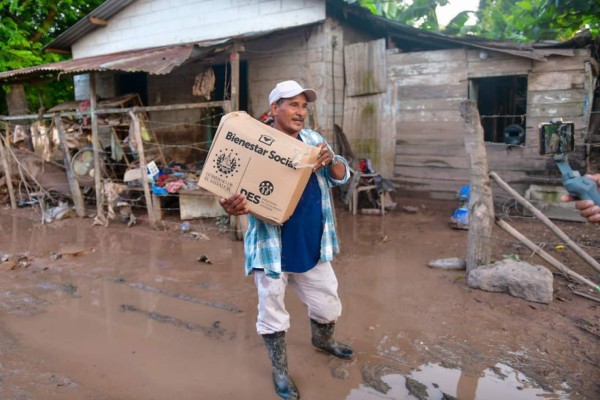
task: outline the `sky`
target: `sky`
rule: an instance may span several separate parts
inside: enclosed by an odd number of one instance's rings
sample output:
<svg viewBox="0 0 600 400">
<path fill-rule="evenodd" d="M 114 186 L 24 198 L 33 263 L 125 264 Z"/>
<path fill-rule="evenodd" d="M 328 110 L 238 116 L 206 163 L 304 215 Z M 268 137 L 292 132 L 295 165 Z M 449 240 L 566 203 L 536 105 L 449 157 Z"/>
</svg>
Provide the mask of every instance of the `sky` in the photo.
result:
<svg viewBox="0 0 600 400">
<path fill-rule="evenodd" d="M 477 8 L 480 0 L 450 0 L 448 5 L 441 7 L 437 8 L 438 21 L 440 25 L 444 26 L 457 14 L 462 11 L 467 10 L 471 10 L 475 11 Z"/>
</svg>

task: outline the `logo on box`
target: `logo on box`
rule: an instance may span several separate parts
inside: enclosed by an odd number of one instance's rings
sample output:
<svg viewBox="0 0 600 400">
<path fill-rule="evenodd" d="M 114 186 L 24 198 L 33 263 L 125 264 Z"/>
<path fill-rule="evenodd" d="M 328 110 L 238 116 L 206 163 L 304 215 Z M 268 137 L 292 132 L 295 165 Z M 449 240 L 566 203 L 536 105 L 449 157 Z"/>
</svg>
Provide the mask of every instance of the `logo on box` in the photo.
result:
<svg viewBox="0 0 600 400">
<path fill-rule="evenodd" d="M 259 185 L 259 190 L 261 194 L 267 196 L 273 193 L 274 189 L 274 185 L 269 181 L 262 181 Z"/>
<path fill-rule="evenodd" d="M 237 153 L 233 153 L 230 149 L 225 148 L 220 150 L 217 156 L 214 161 L 215 165 L 215 169 L 221 173 L 221 176 L 229 177 L 231 175 L 238 172 L 241 161 Z"/>
<path fill-rule="evenodd" d="M 274 143 L 275 139 L 270 136 L 264 135 L 264 134 L 260 136 L 259 141 L 260 142 L 266 145 L 270 146 Z"/>
</svg>

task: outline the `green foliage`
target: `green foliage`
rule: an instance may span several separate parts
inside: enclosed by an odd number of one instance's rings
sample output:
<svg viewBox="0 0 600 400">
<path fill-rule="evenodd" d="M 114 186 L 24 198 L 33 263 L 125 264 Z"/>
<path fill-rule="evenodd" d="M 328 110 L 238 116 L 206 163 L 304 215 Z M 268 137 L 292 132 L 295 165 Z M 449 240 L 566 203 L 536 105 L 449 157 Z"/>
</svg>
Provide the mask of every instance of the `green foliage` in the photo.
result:
<svg viewBox="0 0 600 400">
<path fill-rule="evenodd" d="M 438 31 L 440 29 L 436 13 L 436 7 L 448 4 L 448 0 L 416 0 L 412 1 L 400 0 L 396 1 L 382 0 L 359 0 L 360 5 L 367 8 L 373 13 L 409 25 L 427 30 Z"/>
<path fill-rule="evenodd" d="M 104 0 L 0 0 L 0 72 L 55 62 L 67 58 L 67 56 L 43 52 L 43 46 L 98 6 Z M 36 90 L 27 90 L 28 99 L 31 107 L 37 110 L 40 98 L 46 106 L 53 105 L 64 99 L 64 91 L 69 90 L 70 79 L 64 79 L 59 82 L 48 83 Z M 6 113 L 5 106 L 0 105 L 0 114 Z M 1 88 L 6 91 L 7 87 Z"/>
<path fill-rule="evenodd" d="M 516 2 L 508 0 L 481 0 L 480 5 L 480 29 L 477 33 L 482 36 L 494 39 L 520 41 L 568 40 L 580 31 L 589 29 L 593 35 L 598 35 L 600 31 L 600 20 L 597 7 L 592 6 L 588 0 L 525 0 Z"/>
<path fill-rule="evenodd" d="M 525 42 L 549 40 L 568 40 L 582 30 L 589 30 L 594 37 L 600 34 L 600 20 L 597 6 L 588 0 L 479 0 L 479 11 L 464 11 L 456 15 L 446 27 L 440 27 L 437 20 L 436 8 L 448 4 L 448 0 L 364 0 L 357 0 L 361 5 L 367 8 L 373 13 L 412 26 L 427 30 L 460 36 L 474 34 L 490 39 Z M 471 16 L 477 16 L 478 23 L 474 25 L 466 25 Z M 346 0 L 351 3 L 356 1 Z"/>
</svg>

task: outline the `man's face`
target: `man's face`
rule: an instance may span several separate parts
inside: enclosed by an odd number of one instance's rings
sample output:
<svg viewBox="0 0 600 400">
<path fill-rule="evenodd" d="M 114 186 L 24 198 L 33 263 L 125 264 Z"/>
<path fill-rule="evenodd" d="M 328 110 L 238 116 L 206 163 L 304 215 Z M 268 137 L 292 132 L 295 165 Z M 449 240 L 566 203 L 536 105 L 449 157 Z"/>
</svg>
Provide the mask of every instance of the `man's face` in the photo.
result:
<svg viewBox="0 0 600 400">
<path fill-rule="evenodd" d="M 280 104 L 274 103 L 271 106 L 271 110 L 274 120 L 274 127 L 279 130 L 290 135 L 296 136 L 301 129 L 303 129 L 304 124 L 304 120 L 308 112 L 307 109 L 307 97 L 302 93 L 294 97 L 282 100 Z"/>
</svg>

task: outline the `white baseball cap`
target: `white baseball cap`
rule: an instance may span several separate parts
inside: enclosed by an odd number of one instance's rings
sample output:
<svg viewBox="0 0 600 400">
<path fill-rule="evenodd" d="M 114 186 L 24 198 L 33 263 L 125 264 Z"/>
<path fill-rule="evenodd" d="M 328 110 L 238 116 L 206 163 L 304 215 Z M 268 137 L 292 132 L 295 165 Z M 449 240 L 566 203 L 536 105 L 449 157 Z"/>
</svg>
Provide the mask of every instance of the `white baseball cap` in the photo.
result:
<svg viewBox="0 0 600 400">
<path fill-rule="evenodd" d="M 317 98 L 317 94 L 315 90 L 308 88 L 303 88 L 300 84 L 295 81 L 291 80 L 287 80 L 279 83 L 276 86 L 271 92 L 269 96 L 269 105 L 274 103 L 283 98 L 291 98 L 300 94 L 303 93 L 305 94 L 308 102 L 314 102 Z"/>
</svg>

